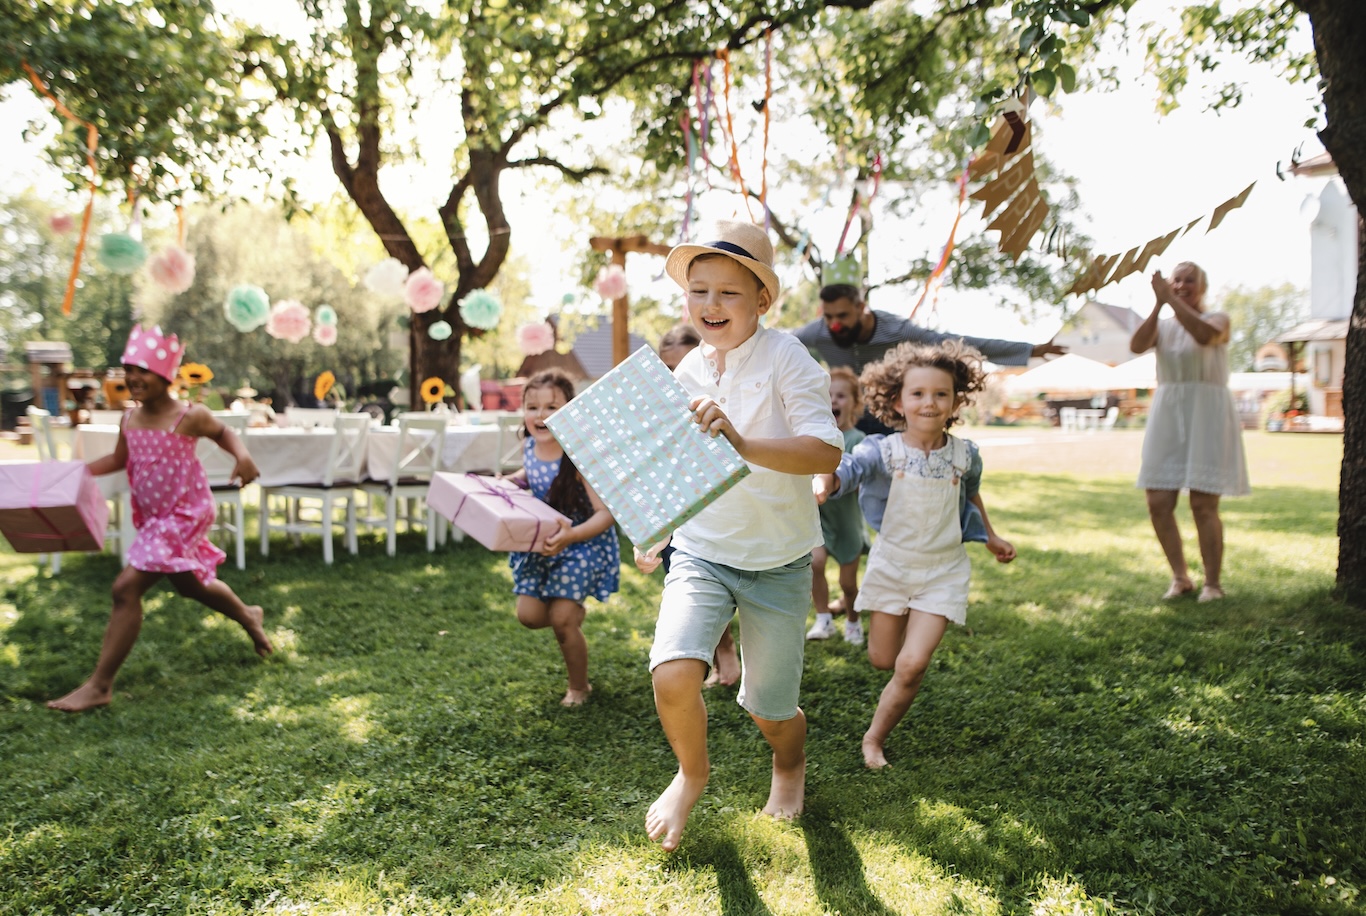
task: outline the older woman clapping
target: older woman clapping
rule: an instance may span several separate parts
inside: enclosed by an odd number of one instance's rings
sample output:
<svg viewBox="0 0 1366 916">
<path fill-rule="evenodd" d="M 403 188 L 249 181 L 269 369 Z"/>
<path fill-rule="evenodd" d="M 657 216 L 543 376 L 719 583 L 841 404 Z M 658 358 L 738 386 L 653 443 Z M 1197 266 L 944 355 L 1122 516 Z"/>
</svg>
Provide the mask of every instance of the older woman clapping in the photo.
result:
<svg viewBox="0 0 1366 916">
<path fill-rule="evenodd" d="M 1203 269 L 1190 262 L 1178 264 L 1169 282 L 1160 272 L 1153 273 L 1152 286 L 1157 299 L 1151 313 L 1135 332 L 1129 345 L 1135 354 L 1156 347 L 1158 384 L 1149 413 L 1137 486 L 1145 489 L 1151 522 L 1172 572 L 1172 582 L 1163 598 L 1175 598 L 1194 591 L 1174 512 L 1181 489 L 1188 490 L 1204 568 L 1204 584 L 1198 599 L 1205 602 L 1225 597 L 1220 578 L 1223 550 L 1223 529 L 1218 510 L 1221 495 L 1239 496 L 1250 492 L 1237 409 L 1228 387 L 1227 347 L 1230 326 L 1227 314 L 1204 312 L 1203 300 L 1208 283 Z M 1164 305 L 1171 307 L 1175 318 L 1158 320 Z"/>
</svg>

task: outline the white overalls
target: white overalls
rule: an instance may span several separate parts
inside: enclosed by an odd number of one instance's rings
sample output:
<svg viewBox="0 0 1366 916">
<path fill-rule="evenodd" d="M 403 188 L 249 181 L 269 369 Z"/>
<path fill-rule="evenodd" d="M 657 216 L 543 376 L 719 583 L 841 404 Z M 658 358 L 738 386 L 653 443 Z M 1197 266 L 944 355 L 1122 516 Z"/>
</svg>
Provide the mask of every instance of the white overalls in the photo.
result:
<svg viewBox="0 0 1366 916">
<path fill-rule="evenodd" d="M 908 470 L 910 451 L 900 434 L 887 435 L 881 442 L 882 459 L 891 481 L 880 533 L 873 545 L 856 602 L 856 610 L 905 615 L 909 608 L 945 617 L 957 624 L 965 624 L 971 564 L 964 546 L 959 505 L 959 486 L 970 465 L 968 443 L 949 434 L 946 443 L 953 476 L 939 479 L 921 476 L 916 469 Z"/>
</svg>

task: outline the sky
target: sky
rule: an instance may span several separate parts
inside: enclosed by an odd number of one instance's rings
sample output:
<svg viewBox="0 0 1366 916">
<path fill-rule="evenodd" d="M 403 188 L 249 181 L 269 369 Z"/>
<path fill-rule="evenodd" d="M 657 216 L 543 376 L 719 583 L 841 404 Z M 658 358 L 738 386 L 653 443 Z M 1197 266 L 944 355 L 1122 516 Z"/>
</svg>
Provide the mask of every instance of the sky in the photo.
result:
<svg viewBox="0 0 1366 916">
<path fill-rule="evenodd" d="M 1218 114 L 1204 109 L 1211 92 L 1195 83 L 1185 91 L 1181 108 L 1162 118 L 1155 112 L 1155 83 L 1144 74 L 1140 55 L 1111 47 L 1103 59 L 1121 75 L 1119 90 L 1079 92 L 1032 105 L 1035 149 L 1077 180 L 1082 228 L 1095 239 L 1097 254 L 1121 253 L 1205 215 L 1255 181 L 1247 203 L 1207 236 L 1204 221 L 1148 267 L 1168 272 L 1178 261 L 1196 260 L 1208 271 L 1214 301 L 1222 289 L 1290 284 L 1307 289 L 1309 278 L 1308 230 L 1300 205 L 1323 181 L 1277 175 L 1299 148 L 1303 159 L 1322 150 L 1306 121 L 1315 118 L 1313 85 L 1291 86 L 1266 67 L 1233 60 L 1220 67 L 1217 76 L 1247 81 L 1243 105 Z M 1074 297 L 1060 304 L 1036 304 L 1035 314 L 1025 318 L 1007 304 L 1011 291 L 941 293 L 934 312 L 917 317 L 932 326 L 980 336 L 1046 340 L 1060 328 L 1064 314 L 1080 302 Z M 883 217 L 874 200 L 869 277 L 871 282 L 902 272 L 907 251 L 936 260 L 946 238 L 957 201 L 952 181 L 947 179 L 941 195 L 926 194 L 914 220 L 898 223 Z M 26 124 L 49 117 L 49 106 L 24 87 L 10 87 L 0 98 L 0 157 L 15 174 L 10 187 L 32 184 L 59 196 L 65 189 L 43 160 L 39 143 L 23 138 Z M 444 189 L 450 185 L 440 167 L 451 147 L 446 118 L 431 118 L 419 137 L 419 147 L 446 151 L 439 162 L 414 167 L 385 186 Z M 537 253 L 533 294 L 541 308 L 552 309 L 573 286 L 568 251 Z M 512 189 L 508 207 L 514 228 L 529 226 L 572 240 L 574 228 L 546 213 L 546 202 L 539 189 Z M 1148 313 L 1153 299 L 1147 274 L 1135 274 L 1096 293 L 1098 300 Z M 674 291 L 652 258 L 636 258 L 627 268 L 633 290 L 668 299 Z M 873 292 L 873 306 L 905 315 L 920 293 L 918 288 Z M 302 171 L 303 186 L 324 197 L 337 187 L 321 155 Z M 824 218 L 822 249 L 831 252 L 843 222 L 843 207 Z M 282 7 L 273 0 L 233 0 L 240 12 L 268 16 Z M 734 201 L 702 199 L 699 208 L 708 216 L 728 216 Z M 1168 0 L 1140 0 L 1135 14 L 1160 12 Z M 981 204 L 970 209 L 959 233 L 973 229 Z M 798 132 L 776 142 L 807 143 Z M 73 212 L 82 204 L 72 195 Z"/>
</svg>

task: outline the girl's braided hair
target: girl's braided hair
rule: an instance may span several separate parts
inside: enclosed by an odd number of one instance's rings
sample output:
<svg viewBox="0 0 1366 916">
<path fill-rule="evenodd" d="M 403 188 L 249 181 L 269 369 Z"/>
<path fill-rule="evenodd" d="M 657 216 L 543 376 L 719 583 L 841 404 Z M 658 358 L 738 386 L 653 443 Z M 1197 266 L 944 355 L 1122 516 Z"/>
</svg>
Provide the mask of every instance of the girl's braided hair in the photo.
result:
<svg viewBox="0 0 1366 916">
<path fill-rule="evenodd" d="M 900 344 L 880 361 L 865 368 L 860 379 L 865 403 L 869 412 L 883 423 L 895 429 L 904 429 L 907 424 L 898 407 L 907 371 L 914 368 L 936 368 L 948 373 L 953 380 L 955 399 L 954 410 L 945 427 L 958 421 L 958 409 L 971 403 L 972 395 L 984 389 L 986 374 L 982 367 L 983 357 L 977 350 L 956 339 L 949 339 L 934 345 L 924 345 L 908 342 Z"/>
</svg>

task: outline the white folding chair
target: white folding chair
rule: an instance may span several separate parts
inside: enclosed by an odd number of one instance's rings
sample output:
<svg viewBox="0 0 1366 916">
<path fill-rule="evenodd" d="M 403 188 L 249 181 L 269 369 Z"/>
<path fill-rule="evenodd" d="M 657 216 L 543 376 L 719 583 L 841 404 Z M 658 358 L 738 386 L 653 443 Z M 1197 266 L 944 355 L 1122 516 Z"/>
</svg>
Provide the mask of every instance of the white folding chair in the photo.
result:
<svg viewBox="0 0 1366 916">
<path fill-rule="evenodd" d="M 495 474 L 503 474 L 521 467 L 523 442 L 519 432 L 524 427 L 524 418 L 519 414 L 504 414 L 497 417 L 498 433 Z"/>
<path fill-rule="evenodd" d="M 389 556 L 396 555 L 396 539 L 399 501 L 408 501 L 405 514 L 408 530 L 412 529 L 414 503 L 420 499 L 424 500 L 433 474 L 440 466 L 440 461 L 445 442 L 446 416 L 401 416 L 399 420 L 399 447 L 388 481 L 367 481 L 360 486 L 372 499 L 382 496 L 385 502 L 385 513 L 383 517 L 367 515 L 363 522 L 372 527 L 382 521 L 386 531 L 386 551 Z M 436 515 L 430 508 L 426 508 L 427 545 L 429 552 L 435 549 L 437 532 Z"/>
<path fill-rule="evenodd" d="M 285 413 L 285 425 L 293 427 L 331 427 L 335 426 L 340 413 L 337 409 L 329 408 L 309 408 L 287 407 Z"/>
<path fill-rule="evenodd" d="M 368 415 L 339 415 L 335 421 L 335 430 L 323 479 L 315 484 L 289 485 L 273 487 L 262 486 L 260 490 L 260 550 L 262 556 L 268 556 L 270 534 L 272 529 L 294 535 L 316 533 L 322 535 L 324 562 L 330 566 L 333 561 L 333 530 L 336 523 L 335 511 L 339 506 L 345 510 L 344 530 L 346 547 L 353 555 L 357 553 L 357 527 L 355 505 L 355 487 L 364 476 L 370 419 Z M 276 526 L 271 524 L 271 497 L 285 498 L 285 524 Z M 316 524 L 302 518 L 305 500 L 319 500 L 320 515 Z"/>
<path fill-rule="evenodd" d="M 236 565 L 239 570 L 245 570 L 245 516 L 241 485 L 231 481 L 229 477 L 210 473 L 209 482 L 216 508 L 215 521 L 210 533 L 226 533 L 234 544 Z M 249 415 L 228 411 L 212 411 L 215 417 L 240 437 L 244 436 Z M 219 446 L 211 443 L 212 450 L 217 451 Z"/>
<path fill-rule="evenodd" d="M 50 411 L 30 405 L 26 411 L 33 434 L 33 438 L 41 463 L 59 460 L 57 456 L 57 445 L 52 428 Z M 46 562 L 54 575 L 61 572 L 61 553 L 51 554 L 37 554 L 37 560 L 39 564 Z"/>
</svg>

